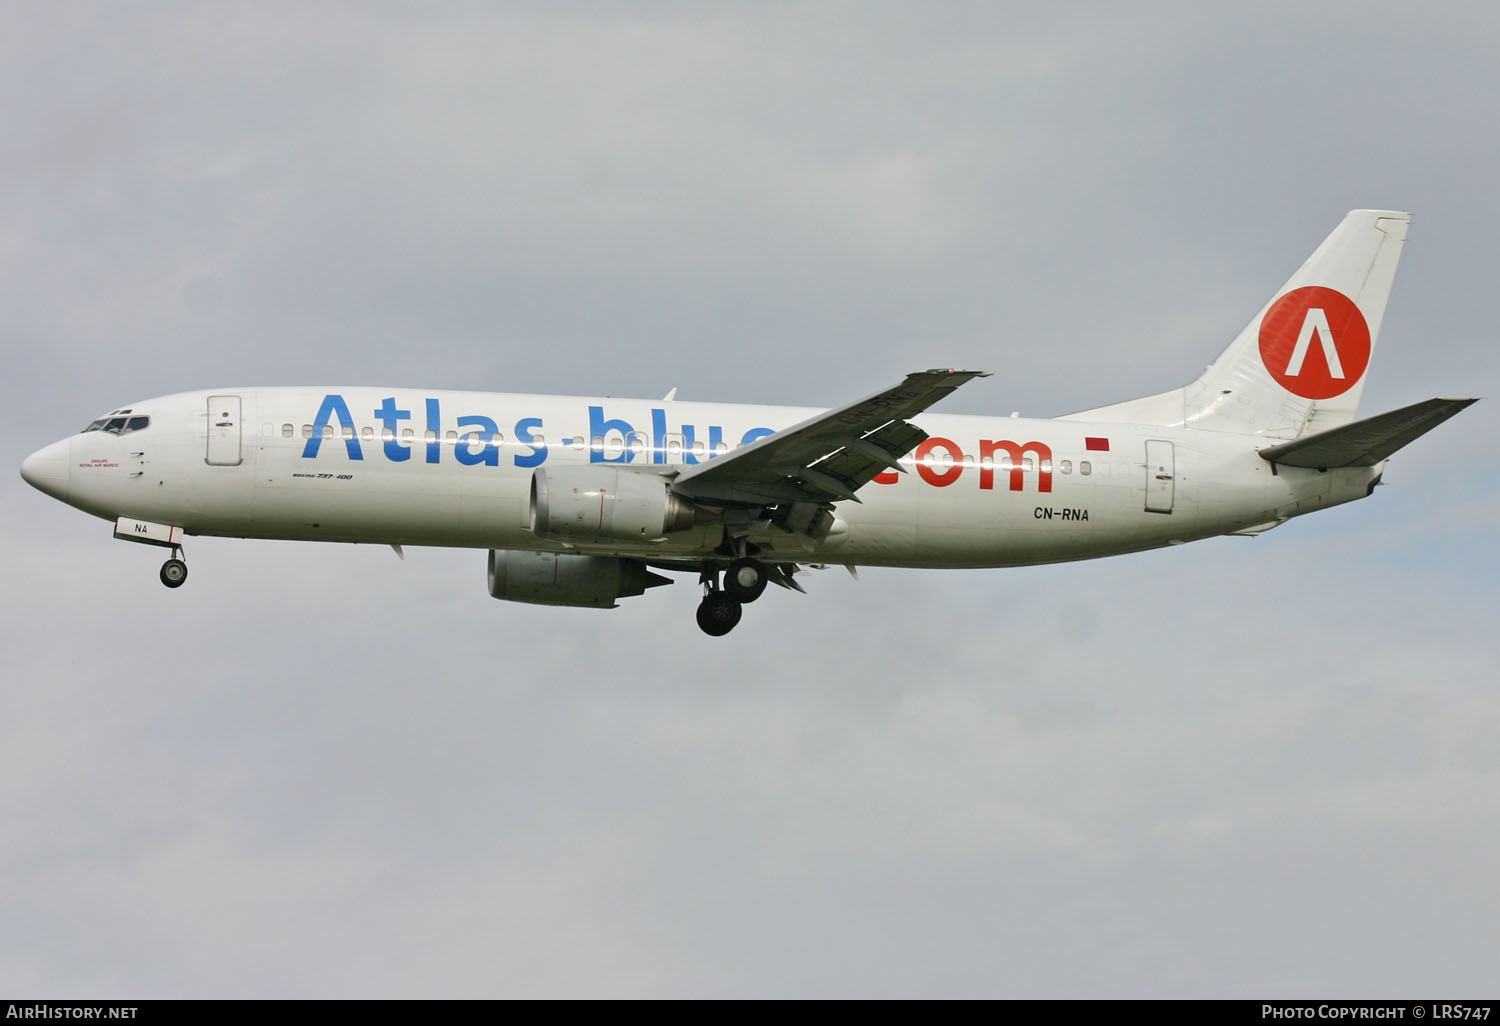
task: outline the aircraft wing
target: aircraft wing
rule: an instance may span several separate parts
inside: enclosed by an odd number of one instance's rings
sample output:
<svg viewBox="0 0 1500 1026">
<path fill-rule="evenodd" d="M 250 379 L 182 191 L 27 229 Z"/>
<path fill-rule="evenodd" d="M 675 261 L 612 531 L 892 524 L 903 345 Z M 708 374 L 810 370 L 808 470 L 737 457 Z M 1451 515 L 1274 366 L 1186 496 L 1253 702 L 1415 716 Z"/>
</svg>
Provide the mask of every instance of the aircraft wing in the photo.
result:
<svg viewBox="0 0 1500 1026">
<path fill-rule="evenodd" d="M 929 436 L 907 421 L 974 378 L 988 376 L 985 372 L 936 369 L 909 374 L 901 383 L 758 440 L 731 453 L 684 470 L 673 482 L 673 491 L 688 498 L 718 504 L 756 506 L 760 507 L 802 503 L 821 505 L 844 500 L 859 501 L 854 493 L 878 474 L 890 469 L 902 470 L 897 460 Z"/>
<path fill-rule="evenodd" d="M 1373 466 L 1478 400 L 1435 398 L 1420 403 L 1260 450 L 1258 455 L 1274 464 L 1317 469 Z"/>
</svg>

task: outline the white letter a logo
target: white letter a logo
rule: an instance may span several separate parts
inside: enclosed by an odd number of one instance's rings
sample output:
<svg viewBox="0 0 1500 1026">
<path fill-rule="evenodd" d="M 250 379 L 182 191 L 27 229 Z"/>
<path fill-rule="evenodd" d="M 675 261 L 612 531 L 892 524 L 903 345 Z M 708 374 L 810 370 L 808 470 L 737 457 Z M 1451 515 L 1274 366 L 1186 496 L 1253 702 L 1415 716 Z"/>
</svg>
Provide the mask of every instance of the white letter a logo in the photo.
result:
<svg viewBox="0 0 1500 1026">
<path fill-rule="evenodd" d="M 1325 311 L 1321 308 L 1309 308 L 1306 314 L 1285 372 L 1286 377 L 1296 377 L 1301 373 L 1312 337 L 1316 334 L 1320 341 L 1331 379 L 1341 379 L 1345 377 Z"/>
</svg>

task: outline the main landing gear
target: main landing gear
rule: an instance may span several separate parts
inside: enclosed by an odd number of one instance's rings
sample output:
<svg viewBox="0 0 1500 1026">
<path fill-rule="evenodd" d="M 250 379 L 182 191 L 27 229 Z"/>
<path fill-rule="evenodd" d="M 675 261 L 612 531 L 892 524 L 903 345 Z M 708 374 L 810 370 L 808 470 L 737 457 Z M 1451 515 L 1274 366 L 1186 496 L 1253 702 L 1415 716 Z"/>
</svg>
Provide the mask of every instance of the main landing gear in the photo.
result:
<svg viewBox="0 0 1500 1026">
<path fill-rule="evenodd" d="M 169 588 L 176 588 L 181 586 L 187 578 L 188 570 L 186 563 L 181 557 L 182 553 L 181 549 L 173 546 L 173 556 L 164 562 L 160 570 L 160 579 L 163 585 Z"/>
<path fill-rule="evenodd" d="M 742 557 L 733 561 L 723 575 L 723 585 L 721 590 L 718 569 L 705 567 L 699 578 L 706 591 L 696 613 L 698 625 L 708 636 L 719 637 L 725 635 L 740 622 L 744 605 L 759 598 L 769 582 L 769 572 L 765 565 L 752 558 Z"/>
<path fill-rule="evenodd" d="M 696 616 L 699 627 L 708 635 L 718 637 L 725 635 L 737 625 L 742 615 L 742 603 L 723 592 L 715 590 L 707 593 L 699 605 Z"/>
<path fill-rule="evenodd" d="M 761 596 L 768 584 L 768 574 L 765 565 L 752 558 L 740 558 L 731 563 L 724 576 L 724 590 L 732 597 L 742 603 L 752 602 Z"/>
</svg>

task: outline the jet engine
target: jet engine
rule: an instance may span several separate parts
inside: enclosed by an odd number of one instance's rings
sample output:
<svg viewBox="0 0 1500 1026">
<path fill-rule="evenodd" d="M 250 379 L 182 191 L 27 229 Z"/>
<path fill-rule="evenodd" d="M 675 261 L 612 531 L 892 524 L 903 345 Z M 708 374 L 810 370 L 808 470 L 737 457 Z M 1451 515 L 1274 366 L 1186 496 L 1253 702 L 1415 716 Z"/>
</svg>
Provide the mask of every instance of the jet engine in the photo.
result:
<svg viewBox="0 0 1500 1026">
<path fill-rule="evenodd" d="M 584 467 L 538 468 L 533 475 L 530 496 L 530 528 L 538 536 L 570 540 L 650 541 L 693 526 L 695 511 L 692 503 L 672 493 L 668 481 L 654 473 L 593 465 Z"/>
<path fill-rule="evenodd" d="M 498 599 L 544 605 L 607 608 L 615 608 L 617 598 L 641 595 L 648 588 L 672 583 L 670 579 L 651 572 L 642 561 L 610 557 L 509 550 L 490 550 L 488 562 L 488 586 L 491 595 Z"/>
</svg>

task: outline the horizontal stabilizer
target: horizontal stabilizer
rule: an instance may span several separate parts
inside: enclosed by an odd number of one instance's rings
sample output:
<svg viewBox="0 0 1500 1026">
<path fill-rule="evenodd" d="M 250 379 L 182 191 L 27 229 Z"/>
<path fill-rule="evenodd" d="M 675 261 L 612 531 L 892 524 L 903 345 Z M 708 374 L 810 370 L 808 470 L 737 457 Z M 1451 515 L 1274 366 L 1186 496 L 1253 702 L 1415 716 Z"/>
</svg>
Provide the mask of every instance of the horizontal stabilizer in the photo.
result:
<svg viewBox="0 0 1500 1026">
<path fill-rule="evenodd" d="M 1434 398 L 1417 404 L 1261 450 L 1258 454 L 1274 464 L 1319 469 L 1373 466 L 1478 400 Z"/>
</svg>

